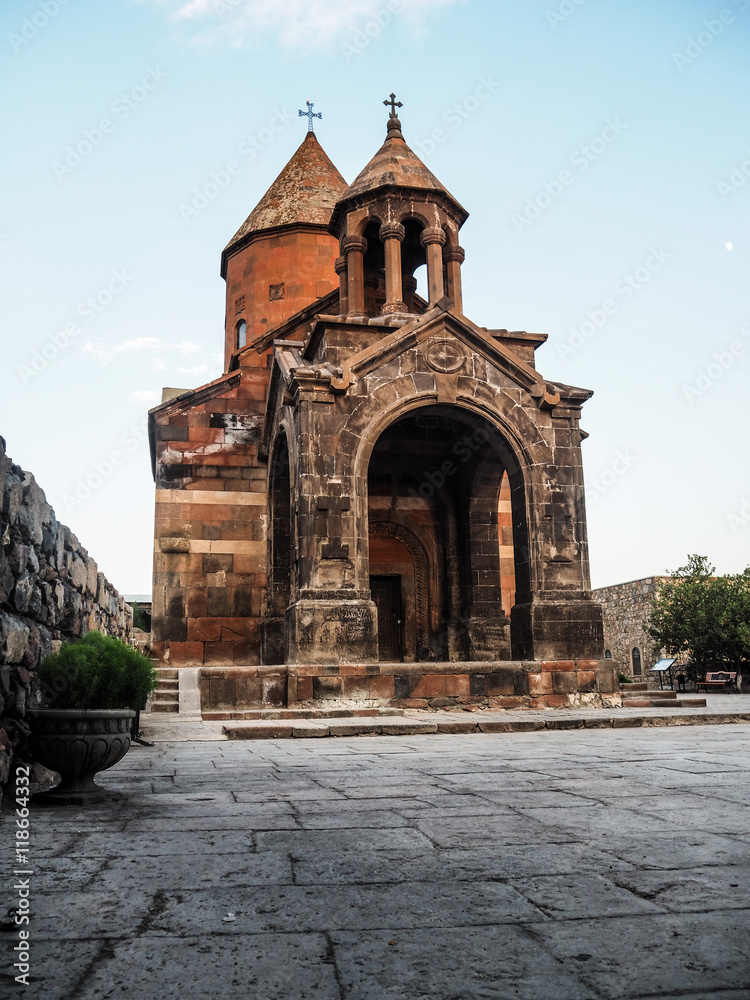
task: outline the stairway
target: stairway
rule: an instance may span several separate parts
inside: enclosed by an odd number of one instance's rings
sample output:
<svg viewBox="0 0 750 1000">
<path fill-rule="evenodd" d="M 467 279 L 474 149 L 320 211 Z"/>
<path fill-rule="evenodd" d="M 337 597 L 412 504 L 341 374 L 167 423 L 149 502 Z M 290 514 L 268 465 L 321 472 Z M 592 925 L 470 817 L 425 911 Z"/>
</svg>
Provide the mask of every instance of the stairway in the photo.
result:
<svg viewBox="0 0 750 1000">
<path fill-rule="evenodd" d="M 179 713 L 179 690 L 178 669 L 166 667 L 155 664 L 157 675 L 157 682 L 152 697 L 150 709 L 152 713 Z"/>
<path fill-rule="evenodd" d="M 677 694 L 674 690 L 649 690 L 647 682 L 636 682 L 628 684 L 621 684 L 622 707 L 631 708 L 662 707 L 660 708 L 706 707 L 706 697 L 694 697 L 678 699 Z"/>
</svg>

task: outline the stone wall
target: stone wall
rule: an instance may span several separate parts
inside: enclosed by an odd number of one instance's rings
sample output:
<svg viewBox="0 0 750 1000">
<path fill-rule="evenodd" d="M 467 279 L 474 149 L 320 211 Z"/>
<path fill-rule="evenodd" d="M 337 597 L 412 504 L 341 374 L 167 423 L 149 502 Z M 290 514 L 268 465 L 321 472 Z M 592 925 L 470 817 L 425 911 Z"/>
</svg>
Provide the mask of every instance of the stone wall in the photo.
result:
<svg viewBox="0 0 750 1000">
<path fill-rule="evenodd" d="M 200 676 L 202 718 L 213 720 L 257 717 L 260 710 L 283 708 L 336 710 L 390 707 L 408 709 L 472 711 L 483 709 L 541 709 L 620 706 L 621 698 L 615 667 L 607 660 L 560 660 L 552 661 L 449 662 L 440 663 L 297 664 L 240 668 L 202 667 Z"/>
<path fill-rule="evenodd" d="M 74 638 L 95 629 L 124 638 L 129 638 L 132 622 L 132 610 L 108 581 L 68 527 L 58 522 L 41 489 L 32 475 L 14 464 L 6 455 L 4 438 L 0 437 L 0 491 L 2 498 L 0 509 L 0 783 L 8 779 L 13 751 L 28 732 L 25 716 L 33 697 L 33 677 L 40 660 L 61 640 Z"/>
<path fill-rule="evenodd" d="M 648 634 L 647 629 L 649 615 L 659 583 L 668 578 L 655 576 L 595 590 L 592 595 L 602 606 L 604 630 L 604 648 L 611 653 L 613 663 L 625 674 L 636 679 L 653 680 L 648 671 L 660 657 L 661 652 Z M 641 659 L 641 676 L 634 671 L 634 652 L 637 648 Z"/>
</svg>

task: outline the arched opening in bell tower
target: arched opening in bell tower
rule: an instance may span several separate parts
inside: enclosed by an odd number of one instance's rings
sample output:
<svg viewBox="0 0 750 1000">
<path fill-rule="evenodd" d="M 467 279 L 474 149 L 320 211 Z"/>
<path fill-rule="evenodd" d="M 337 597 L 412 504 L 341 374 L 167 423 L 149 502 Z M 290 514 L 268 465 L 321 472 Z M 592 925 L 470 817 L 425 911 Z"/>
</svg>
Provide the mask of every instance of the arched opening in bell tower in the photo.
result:
<svg viewBox="0 0 750 1000">
<path fill-rule="evenodd" d="M 381 433 L 371 453 L 368 470 L 369 585 L 378 610 L 379 659 L 412 661 L 506 660 L 511 658 L 510 613 L 517 594 L 520 600 L 529 589 L 526 507 L 523 480 L 516 458 L 506 439 L 486 418 L 455 405 L 433 404 L 412 411 L 391 424 Z"/>
</svg>

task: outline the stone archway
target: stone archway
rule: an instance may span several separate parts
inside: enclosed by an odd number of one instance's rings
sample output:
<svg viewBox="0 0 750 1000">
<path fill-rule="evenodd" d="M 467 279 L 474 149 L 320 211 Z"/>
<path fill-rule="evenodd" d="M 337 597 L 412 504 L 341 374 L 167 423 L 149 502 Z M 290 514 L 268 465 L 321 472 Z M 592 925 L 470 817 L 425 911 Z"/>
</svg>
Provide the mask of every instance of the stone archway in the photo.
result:
<svg viewBox="0 0 750 1000">
<path fill-rule="evenodd" d="M 411 614 L 419 622 L 420 638 L 410 651 L 438 660 L 495 660 L 511 658 L 510 621 L 503 609 L 502 581 L 509 573 L 501 567 L 500 494 L 504 479 L 509 473 L 513 505 L 519 508 L 514 515 L 514 549 L 522 558 L 528 553 L 522 479 L 517 462 L 504 436 L 484 417 L 451 404 L 432 404 L 404 413 L 381 432 L 373 447 L 368 466 L 368 535 L 374 540 L 388 534 L 408 547 L 416 573 L 420 565 L 425 578 L 420 607 L 415 604 Z"/>
</svg>

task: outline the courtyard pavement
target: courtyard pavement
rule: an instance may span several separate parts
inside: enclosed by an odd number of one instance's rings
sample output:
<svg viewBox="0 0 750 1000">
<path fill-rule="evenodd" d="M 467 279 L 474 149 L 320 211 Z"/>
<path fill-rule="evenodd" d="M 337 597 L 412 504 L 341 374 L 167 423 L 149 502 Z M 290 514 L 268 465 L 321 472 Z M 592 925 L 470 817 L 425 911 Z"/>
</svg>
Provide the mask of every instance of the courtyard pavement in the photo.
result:
<svg viewBox="0 0 750 1000">
<path fill-rule="evenodd" d="M 239 998 L 293 1000 L 587 1000 L 591 998 L 660 998 L 746 1000 L 750 995 L 750 726 L 704 726 L 677 728 L 253 741 L 160 742 L 153 748 L 134 747 L 119 765 L 98 777 L 103 786 L 126 793 L 124 801 L 87 807 L 31 807 L 31 987 L 18 986 L 7 973 L 15 931 L 7 926 L 3 996 L 46 1000 Z M 7 814 L 0 829 L 4 862 L 12 856 L 13 826 Z"/>
</svg>

